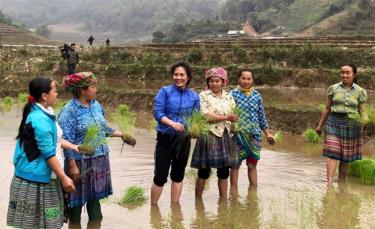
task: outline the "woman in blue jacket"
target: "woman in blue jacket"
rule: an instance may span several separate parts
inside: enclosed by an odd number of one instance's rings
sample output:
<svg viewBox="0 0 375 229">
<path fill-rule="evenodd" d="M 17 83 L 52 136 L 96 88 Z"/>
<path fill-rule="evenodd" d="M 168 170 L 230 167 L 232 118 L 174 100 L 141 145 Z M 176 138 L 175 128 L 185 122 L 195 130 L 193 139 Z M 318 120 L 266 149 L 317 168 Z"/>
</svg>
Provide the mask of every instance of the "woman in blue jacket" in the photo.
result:
<svg viewBox="0 0 375 229">
<path fill-rule="evenodd" d="M 21 228 L 61 228 L 63 224 L 64 209 L 63 198 L 60 182 L 66 192 L 71 192 L 75 190 L 74 183 L 64 172 L 56 156 L 56 149 L 58 142 L 57 134 L 59 129 L 55 116 L 51 107 L 56 101 L 57 95 L 55 82 L 45 78 L 36 78 L 29 83 L 29 95 L 27 104 L 24 106 L 22 119 L 17 137 L 16 147 L 13 158 L 15 169 L 15 173 L 11 183 L 10 192 L 10 198 L 7 217 L 7 225 L 12 227 Z M 78 151 L 78 146 L 65 141 L 63 141 L 60 146 Z M 52 171 L 57 175 L 58 179 L 51 179 Z"/>
<path fill-rule="evenodd" d="M 194 110 L 199 110 L 199 98 L 198 94 L 187 87 L 192 79 L 191 67 L 186 63 L 181 62 L 171 66 L 172 85 L 162 87 L 156 96 L 154 102 L 154 117 L 158 123 L 157 128 L 157 142 L 155 152 L 155 165 L 153 183 L 151 189 L 151 204 L 156 205 L 162 193 L 163 187 L 166 182 L 171 167 L 170 177 L 172 181 L 171 190 L 171 202 L 178 202 L 182 191 L 182 182 L 184 178 L 185 169 L 188 160 L 190 148 L 190 137 L 185 131 L 184 120 L 190 116 Z"/>
</svg>

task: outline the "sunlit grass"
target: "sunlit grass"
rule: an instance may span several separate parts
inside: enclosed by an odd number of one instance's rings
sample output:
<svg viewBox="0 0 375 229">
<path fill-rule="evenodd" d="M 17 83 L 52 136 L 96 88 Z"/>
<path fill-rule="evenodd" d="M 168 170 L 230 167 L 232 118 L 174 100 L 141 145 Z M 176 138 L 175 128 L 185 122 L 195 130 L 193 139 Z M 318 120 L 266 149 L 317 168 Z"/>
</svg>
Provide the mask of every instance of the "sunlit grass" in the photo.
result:
<svg viewBox="0 0 375 229">
<path fill-rule="evenodd" d="M 8 97 L 3 98 L 2 102 L 2 106 L 4 110 L 4 111 L 9 112 L 12 108 L 12 107 L 16 102 L 13 98 L 6 96 Z"/>
<path fill-rule="evenodd" d="M 26 93 L 19 93 L 17 99 L 17 103 L 21 105 L 27 104 L 26 103 L 28 100 L 28 94 Z"/>
<path fill-rule="evenodd" d="M 53 106 L 55 114 L 61 113 L 60 112 L 65 105 L 66 105 L 68 101 L 60 100 L 58 100 L 57 103 L 56 102 L 54 106 Z"/>
</svg>

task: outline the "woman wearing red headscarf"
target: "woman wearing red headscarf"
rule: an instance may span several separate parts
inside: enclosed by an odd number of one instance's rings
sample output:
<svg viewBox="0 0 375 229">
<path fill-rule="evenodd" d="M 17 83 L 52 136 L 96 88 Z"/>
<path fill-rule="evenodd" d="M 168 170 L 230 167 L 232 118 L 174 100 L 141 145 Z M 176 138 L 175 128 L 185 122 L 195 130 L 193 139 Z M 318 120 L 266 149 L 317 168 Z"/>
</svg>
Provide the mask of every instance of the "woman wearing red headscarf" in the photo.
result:
<svg viewBox="0 0 375 229">
<path fill-rule="evenodd" d="M 80 223 L 80 218 L 82 207 L 86 204 L 90 221 L 100 221 L 102 217 L 101 209 L 99 200 L 105 198 L 113 193 L 112 189 L 110 165 L 109 162 L 109 149 L 104 140 L 100 145 L 98 145 L 90 155 L 85 155 L 69 150 L 64 150 L 65 162 L 65 172 L 74 180 L 76 187 L 76 192 L 70 194 L 68 200 L 68 215 L 71 223 Z M 95 100 L 97 91 L 97 81 L 95 75 L 89 71 L 69 75 L 64 78 L 63 87 L 71 92 L 74 98 L 68 102 L 59 115 L 59 123 L 63 131 L 63 138 L 70 142 L 80 145 L 83 143 L 85 135 L 89 127 L 93 125 L 99 126 L 100 131 L 99 133 L 101 140 L 108 136 L 113 137 L 123 137 L 122 133 L 111 128 L 107 124 L 102 106 Z"/>
</svg>

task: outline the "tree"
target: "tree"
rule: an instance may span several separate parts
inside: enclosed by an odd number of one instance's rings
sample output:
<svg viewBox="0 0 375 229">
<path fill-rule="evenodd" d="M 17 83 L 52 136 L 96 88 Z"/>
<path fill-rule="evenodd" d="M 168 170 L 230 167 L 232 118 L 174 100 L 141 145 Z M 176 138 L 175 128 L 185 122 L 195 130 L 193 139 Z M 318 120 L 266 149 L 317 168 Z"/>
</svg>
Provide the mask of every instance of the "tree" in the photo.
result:
<svg viewBox="0 0 375 229">
<path fill-rule="evenodd" d="M 153 33 L 153 37 L 152 42 L 155 43 L 163 43 L 164 39 L 166 36 L 162 31 L 158 30 L 157 31 Z"/>
<path fill-rule="evenodd" d="M 12 21 L 10 17 L 6 16 L 2 11 L 1 9 L 0 11 L 0 23 L 9 24 L 7 25 L 12 25 Z"/>
<path fill-rule="evenodd" d="M 52 33 L 52 30 L 48 28 L 48 26 L 49 25 L 45 24 L 43 25 L 42 25 L 37 28 L 36 27 L 35 33 L 40 36 L 47 38 L 49 38 Z"/>
</svg>

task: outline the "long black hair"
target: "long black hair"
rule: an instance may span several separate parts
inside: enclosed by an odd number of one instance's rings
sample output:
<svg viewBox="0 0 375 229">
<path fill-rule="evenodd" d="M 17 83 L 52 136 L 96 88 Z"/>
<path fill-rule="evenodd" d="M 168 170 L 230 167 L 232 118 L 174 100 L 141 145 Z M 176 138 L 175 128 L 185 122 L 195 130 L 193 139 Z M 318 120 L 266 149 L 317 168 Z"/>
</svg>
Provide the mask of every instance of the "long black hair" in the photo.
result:
<svg viewBox="0 0 375 229">
<path fill-rule="evenodd" d="M 43 93 L 47 94 L 51 91 L 52 87 L 51 86 L 52 80 L 51 80 L 47 78 L 36 78 L 29 82 L 29 95 L 33 97 L 32 100 L 36 101 L 37 103 L 40 99 Z M 24 105 L 21 123 L 20 124 L 18 134 L 16 138 L 20 140 L 20 144 L 22 144 L 23 138 L 23 131 L 27 117 L 31 111 L 32 106 L 33 102 L 29 99 L 27 103 Z"/>
</svg>

